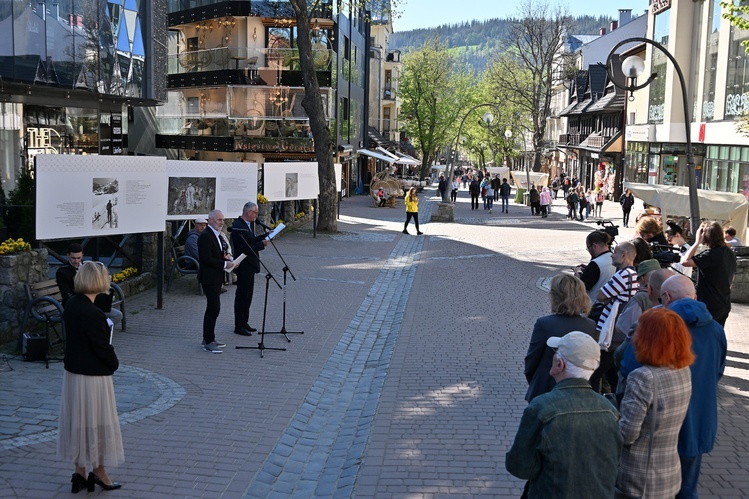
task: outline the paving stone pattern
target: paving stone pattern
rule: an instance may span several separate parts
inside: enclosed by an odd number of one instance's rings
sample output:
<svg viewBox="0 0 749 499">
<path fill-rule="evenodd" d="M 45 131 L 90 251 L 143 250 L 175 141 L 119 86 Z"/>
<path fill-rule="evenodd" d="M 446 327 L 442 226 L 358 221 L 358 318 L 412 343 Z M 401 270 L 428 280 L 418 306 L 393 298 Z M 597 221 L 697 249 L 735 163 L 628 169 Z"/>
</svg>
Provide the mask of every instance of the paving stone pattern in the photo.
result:
<svg viewBox="0 0 749 499">
<path fill-rule="evenodd" d="M 285 235 L 276 243 L 297 279 L 288 281 L 287 329 L 305 334 L 265 336 L 266 346 L 288 348 L 283 352 L 234 349 L 258 344 L 259 338 L 233 336 L 233 287 L 221 296 L 222 310 L 217 326 L 217 339 L 229 344 L 219 356 L 200 349 L 202 315 L 206 306 L 193 277 L 178 278 L 158 311 L 154 289 L 128 299 L 128 332 L 115 334 L 114 343 L 121 365 L 114 378 L 127 462 L 108 471 L 125 486 L 106 495 L 132 498 L 347 497 L 519 497 L 523 483 L 505 472 L 504 459 L 524 408 L 523 358 L 535 317 L 549 313 L 548 280 L 556 273 L 588 260 L 583 239 L 596 225 L 594 221 L 566 221 L 561 199 L 547 220 L 531 216 L 528 208 L 512 205 L 510 215 L 470 210 L 467 190 L 460 190 L 453 224 L 427 223 L 437 200 L 429 189 L 420 198 L 421 236 L 403 235 L 404 206 L 389 210 L 372 207 L 368 196 L 347 198 L 342 202 L 338 235 L 313 234 L 310 227 Z M 68 498 L 72 465 L 55 457 L 62 366 L 0 358 L 0 498 Z M 715 450 L 704 458 L 700 487 L 702 497 L 749 497 L 749 340 L 744 332 L 749 306 L 735 303 L 726 327 L 729 347 L 728 367 L 720 385 L 719 434 Z M 277 332 L 282 326 L 282 291 L 270 283 L 265 331 Z M 250 323 L 261 328 L 266 279 L 258 275 Z M 280 280 L 282 263 L 269 247 L 261 257 Z M 606 202 L 603 215 L 622 225 L 619 204 Z M 632 237 L 633 229 L 621 228 L 620 241 Z"/>
</svg>

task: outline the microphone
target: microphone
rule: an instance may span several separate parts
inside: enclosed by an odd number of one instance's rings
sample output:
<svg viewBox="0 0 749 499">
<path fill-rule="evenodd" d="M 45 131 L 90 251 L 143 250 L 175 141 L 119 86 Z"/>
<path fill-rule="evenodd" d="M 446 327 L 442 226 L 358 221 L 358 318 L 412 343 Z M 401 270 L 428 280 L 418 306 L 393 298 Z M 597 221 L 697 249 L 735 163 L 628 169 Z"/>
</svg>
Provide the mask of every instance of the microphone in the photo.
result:
<svg viewBox="0 0 749 499">
<path fill-rule="evenodd" d="M 245 229 L 229 227 L 227 229 L 230 233 L 235 231 L 238 232 L 251 232 L 247 229 Z"/>
<path fill-rule="evenodd" d="M 268 231 L 272 231 L 272 229 L 268 226 L 258 220 L 256 220 L 255 223 L 259 225 L 264 228 L 264 229 Z"/>
</svg>

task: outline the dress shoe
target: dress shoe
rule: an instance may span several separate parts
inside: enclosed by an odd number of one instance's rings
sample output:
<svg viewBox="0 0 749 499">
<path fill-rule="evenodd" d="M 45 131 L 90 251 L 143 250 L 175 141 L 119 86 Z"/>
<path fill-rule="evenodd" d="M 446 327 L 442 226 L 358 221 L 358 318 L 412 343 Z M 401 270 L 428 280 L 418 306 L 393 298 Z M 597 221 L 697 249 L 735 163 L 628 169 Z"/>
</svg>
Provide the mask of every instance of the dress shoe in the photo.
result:
<svg viewBox="0 0 749 499">
<path fill-rule="evenodd" d="M 244 328 L 247 332 L 254 333 L 252 332 L 257 332 L 257 329 L 250 326 L 249 324 L 245 324 L 244 327 Z"/>
<path fill-rule="evenodd" d="M 85 488 L 89 492 L 93 491 L 95 486 L 93 480 L 88 480 L 78 473 L 73 473 L 71 481 L 71 492 L 76 493 Z M 92 477 L 89 475 L 90 479 Z"/>
<path fill-rule="evenodd" d="M 105 490 L 113 490 L 121 488 L 122 484 L 118 482 L 113 482 L 108 485 L 104 483 L 101 479 L 92 472 L 89 475 L 89 480 L 93 480 L 93 482 L 101 487 Z"/>
<path fill-rule="evenodd" d="M 242 336 L 251 336 L 252 334 L 244 329 L 238 329 L 240 330 L 235 330 L 234 333 L 235 334 Z"/>
</svg>

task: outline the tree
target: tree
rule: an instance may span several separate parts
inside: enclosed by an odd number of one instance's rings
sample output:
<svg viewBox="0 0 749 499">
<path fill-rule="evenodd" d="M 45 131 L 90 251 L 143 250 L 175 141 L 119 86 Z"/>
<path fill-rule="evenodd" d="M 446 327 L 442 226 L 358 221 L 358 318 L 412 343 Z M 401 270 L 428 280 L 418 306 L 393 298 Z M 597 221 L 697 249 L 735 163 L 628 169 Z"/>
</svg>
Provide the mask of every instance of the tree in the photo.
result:
<svg viewBox="0 0 749 499">
<path fill-rule="evenodd" d="M 498 87 L 515 90 L 505 94 L 506 103 L 516 106 L 531 122 L 531 138 L 534 154 L 533 171 L 540 171 L 547 119 L 550 115 L 550 106 L 553 88 L 557 83 L 558 75 L 565 74 L 561 67 L 557 67 L 557 55 L 563 47 L 564 38 L 573 26 L 573 20 L 565 11 L 556 6 L 551 13 L 547 4 L 541 0 L 524 0 L 520 7 L 521 18 L 513 21 L 508 38 L 508 51 L 502 54 L 491 63 L 490 72 Z"/>
<path fill-rule="evenodd" d="M 315 145 L 315 153 L 318 164 L 319 188 L 318 230 L 337 232 L 337 197 L 334 164 L 334 142 L 329 127 L 313 59 L 309 20 L 309 13 L 320 7 L 319 0 L 311 2 L 304 0 L 290 0 L 297 22 L 298 38 L 297 43 L 305 93 L 302 104 L 309 118 L 310 127 Z"/>
<path fill-rule="evenodd" d="M 405 117 L 405 130 L 422 154 L 422 162 L 420 170 L 420 178 L 427 176 L 433 160 L 437 158 L 439 150 L 454 140 L 455 126 L 472 103 L 473 96 L 470 90 L 470 79 L 469 74 L 455 55 L 438 38 L 434 37 L 427 40 L 418 50 L 406 54 L 403 59 L 403 69 L 399 83 L 403 102 L 400 113 Z"/>
</svg>

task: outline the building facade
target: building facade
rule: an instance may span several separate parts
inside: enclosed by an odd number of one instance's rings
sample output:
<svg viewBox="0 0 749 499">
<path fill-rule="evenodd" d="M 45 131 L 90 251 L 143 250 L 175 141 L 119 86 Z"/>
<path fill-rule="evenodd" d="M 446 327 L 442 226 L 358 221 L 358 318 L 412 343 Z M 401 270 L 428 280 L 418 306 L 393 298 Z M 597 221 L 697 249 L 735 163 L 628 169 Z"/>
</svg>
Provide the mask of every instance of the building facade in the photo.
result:
<svg viewBox="0 0 749 499">
<path fill-rule="evenodd" d="M 690 130 L 696 167 L 697 185 L 701 188 L 735 193 L 740 192 L 749 197 L 749 140 L 740 127 L 740 120 L 749 110 L 747 95 L 749 88 L 749 58 L 742 43 L 749 38 L 749 31 L 736 28 L 723 18 L 719 0 L 696 2 L 681 0 L 665 0 L 652 4 L 648 14 L 647 37 L 663 45 L 676 59 L 686 80 L 686 97 L 682 92 L 674 65 L 659 51 L 647 44 L 643 49 L 645 71 L 642 81 L 654 71 L 659 75 L 649 86 L 634 93 L 628 105 L 626 133 L 626 180 L 655 184 L 688 185 L 686 162 L 686 126 Z M 690 117 L 685 122 L 684 99 Z"/>
<path fill-rule="evenodd" d="M 38 154 L 126 154 L 128 147 L 128 131 L 134 107 L 154 105 L 166 99 L 166 0 L 84 0 L 36 0 L 32 2 L 6 1 L 0 2 L 0 171 L 4 190 L 13 189 L 20 168 L 33 168 L 33 157 Z"/>
</svg>

